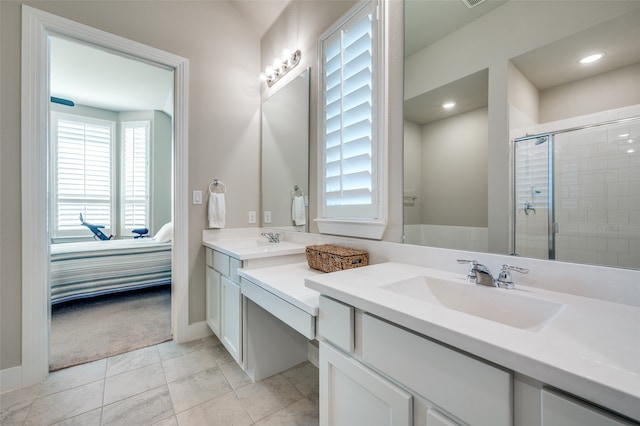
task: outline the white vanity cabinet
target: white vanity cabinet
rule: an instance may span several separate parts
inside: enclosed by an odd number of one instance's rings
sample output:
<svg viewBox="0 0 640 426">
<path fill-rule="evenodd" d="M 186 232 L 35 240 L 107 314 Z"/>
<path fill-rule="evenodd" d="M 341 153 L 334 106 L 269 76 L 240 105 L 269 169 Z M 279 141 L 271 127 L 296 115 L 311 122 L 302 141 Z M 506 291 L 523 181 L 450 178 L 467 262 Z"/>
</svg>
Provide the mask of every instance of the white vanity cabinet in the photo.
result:
<svg viewBox="0 0 640 426">
<path fill-rule="evenodd" d="M 235 360 L 240 364 L 242 363 L 242 338 L 241 334 L 242 326 L 242 297 L 238 280 L 238 271 L 242 266 L 243 262 L 226 254 L 207 247 L 206 252 L 207 263 L 206 282 L 206 322 Z"/>
<path fill-rule="evenodd" d="M 547 426 L 615 426 L 630 425 L 634 424 L 623 419 L 613 414 L 604 411 L 569 396 L 553 390 L 543 388 L 541 402 L 542 425 Z"/>
<path fill-rule="evenodd" d="M 318 333 L 322 341 L 320 348 L 320 416 L 322 424 L 369 424 L 434 426 L 468 424 L 513 425 L 512 392 L 512 373 L 370 315 L 322 295 L 320 299 Z M 335 422 L 337 413 L 349 423 Z M 344 393 L 346 388 L 357 397 L 348 397 Z M 376 423 L 369 423 L 372 412 L 376 419 Z M 367 404 L 374 404 L 375 410 L 366 408 Z M 367 402 L 361 405 L 353 400 Z M 404 415 L 405 410 L 409 410 L 409 416 Z M 336 320 L 336 312 L 342 323 Z"/>
<path fill-rule="evenodd" d="M 320 342 L 320 426 L 348 426 L 357 425 L 380 426 L 392 425 L 397 426 L 411 426 L 412 412 L 412 397 L 409 393 L 362 365 L 354 359 L 334 348 L 325 342 Z"/>
</svg>

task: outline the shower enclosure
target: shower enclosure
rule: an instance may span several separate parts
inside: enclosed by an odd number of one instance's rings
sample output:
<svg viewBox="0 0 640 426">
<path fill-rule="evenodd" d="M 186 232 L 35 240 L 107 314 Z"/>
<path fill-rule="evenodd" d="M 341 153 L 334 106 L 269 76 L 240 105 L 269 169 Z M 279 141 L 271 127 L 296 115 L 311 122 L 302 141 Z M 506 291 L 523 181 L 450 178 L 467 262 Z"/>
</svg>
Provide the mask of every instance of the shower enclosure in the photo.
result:
<svg viewBox="0 0 640 426">
<path fill-rule="evenodd" d="M 524 137 L 514 140 L 513 231 L 513 246 L 515 254 L 528 257 L 621 267 L 640 268 L 640 116 Z"/>
</svg>

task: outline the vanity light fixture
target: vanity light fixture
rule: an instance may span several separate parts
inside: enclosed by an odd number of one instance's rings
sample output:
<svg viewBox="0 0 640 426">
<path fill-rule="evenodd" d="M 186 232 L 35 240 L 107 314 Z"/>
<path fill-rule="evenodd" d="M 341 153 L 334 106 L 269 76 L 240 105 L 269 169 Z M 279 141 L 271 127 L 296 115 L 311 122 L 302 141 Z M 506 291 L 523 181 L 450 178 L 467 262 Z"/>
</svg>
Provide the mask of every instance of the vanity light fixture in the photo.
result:
<svg viewBox="0 0 640 426">
<path fill-rule="evenodd" d="M 449 109 L 453 108 L 456 104 L 455 102 L 449 102 L 442 104 L 442 106 L 445 109 Z"/>
<path fill-rule="evenodd" d="M 595 53 L 582 58 L 579 62 L 582 64 L 589 64 L 597 61 L 603 57 L 603 53 Z"/>
<path fill-rule="evenodd" d="M 297 50 L 293 52 L 287 49 L 284 49 L 281 58 L 274 59 L 273 66 L 266 66 L 265 71 L 260 74 L 260 80 L 265 81 L 269 87 L 273 86 L 276 82 L 299 63 L 301 58 L 301 51 Z"/>
</svg>

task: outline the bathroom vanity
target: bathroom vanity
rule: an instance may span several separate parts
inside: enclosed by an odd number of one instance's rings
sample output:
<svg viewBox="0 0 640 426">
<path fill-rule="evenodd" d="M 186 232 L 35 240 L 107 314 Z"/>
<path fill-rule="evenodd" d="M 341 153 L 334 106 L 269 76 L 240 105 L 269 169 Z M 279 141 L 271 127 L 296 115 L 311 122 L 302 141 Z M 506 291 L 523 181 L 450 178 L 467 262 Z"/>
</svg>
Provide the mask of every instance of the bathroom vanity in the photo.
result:
<svg viewBox="0 0 640 426">
<path fill-rule="evenodd" d="M 468 285 L 464 275 L 411 265 L 390 262 L 306 279 L 307 286 L 321 293 L 318 318 L 318 337 L 320 341 L 320 416 L 322 425 L 460 425 L 628 425 L 640 419 L 638 376 L 640 353 L 638 345 L 619 343 L 639 341 L 640 310 L 635 307 L 517 285 L 515 291 Z"/>
<path fill-rule="evenodd" d="M 287 242 L 269 243 L 258 238 L 229 239 L 205 241 L 207 262 L 206 281 L 206 323 L 236 361 L 253 381 L 259 381 L 303 362 L 309 358 L 309 341 L 315 340 L 319 297 L 317 292 L 304 286 L 304 278 L 322 273 L 308 268 L 305 259 L 305 246 Z"/>
</svg>

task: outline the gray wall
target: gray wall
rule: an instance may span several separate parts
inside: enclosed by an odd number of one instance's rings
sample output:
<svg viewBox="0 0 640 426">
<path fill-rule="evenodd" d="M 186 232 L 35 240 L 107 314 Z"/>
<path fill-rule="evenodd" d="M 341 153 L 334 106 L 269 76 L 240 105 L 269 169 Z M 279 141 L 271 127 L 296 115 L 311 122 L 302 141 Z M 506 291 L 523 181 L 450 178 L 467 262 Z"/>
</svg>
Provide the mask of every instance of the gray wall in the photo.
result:
<svg viewBox="0 0 640 426">
<path fill-rule="evenodd" d="M 259 209 L 259 135 L 260 91 L 258 77 L 260 69 L 260 37 L 228 1 L 191 2 L 177 1 L 41 1 L 25 2 L 8 0 L 0 2 L 0 199 L 2 203 L 0 213 L 0 370 L 21 365 L 21 290 L 21 220 L 20 171 L 21 4 L 25 4 L 189 59 L 189 189 L 206 191 L 209 183 L 216 177 L 227 185 L 227 227 L 247 226 L 247 211 Z M 206 204 L 189 207 L 189 322 L 203 321 L 205 314 L 205 257 L 201 242 L 201 233 L 206 224 Z"/>
</svg>

